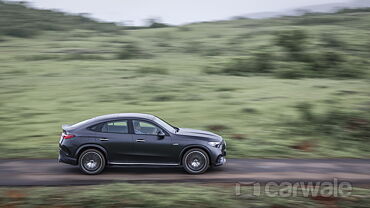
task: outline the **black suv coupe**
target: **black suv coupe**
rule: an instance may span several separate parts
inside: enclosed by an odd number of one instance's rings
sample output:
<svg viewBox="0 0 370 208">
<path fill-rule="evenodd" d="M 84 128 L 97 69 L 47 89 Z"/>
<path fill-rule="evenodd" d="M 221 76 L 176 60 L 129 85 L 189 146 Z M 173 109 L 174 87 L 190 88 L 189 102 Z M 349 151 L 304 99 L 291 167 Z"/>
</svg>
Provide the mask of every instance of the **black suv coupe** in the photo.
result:
<svg viewBox="0 0 370 208">
<path fill-rule="evenodd" d="M 152 115 L 135 113 L 122 113 L 105 115 L 86 120 L 73 125 L 62 125 L 63 130 L 59 143 L 60 151 L 58 161 L 73 165 L 78 165 L 82 171 L 87 174 L 99 174 L 105 167 L 114 165 L 123 166 L 182 166 L 189 174 L 198 174 L 203 173 L 211 166 L 218 166 L 223 165 L 226 161 L 226 144 L 222 137 L 213 133 L 205 131 L 175 127 Z"/>
</svg>

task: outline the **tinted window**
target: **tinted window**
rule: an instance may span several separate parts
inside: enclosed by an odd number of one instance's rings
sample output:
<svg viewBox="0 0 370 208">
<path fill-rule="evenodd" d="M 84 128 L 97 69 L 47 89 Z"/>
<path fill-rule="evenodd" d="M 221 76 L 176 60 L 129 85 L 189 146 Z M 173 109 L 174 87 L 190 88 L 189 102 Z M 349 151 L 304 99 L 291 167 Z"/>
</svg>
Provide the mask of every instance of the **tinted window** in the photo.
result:
<svg viewBox="0 0 370 208">
<path fill-rule="evenodd" d="M 128 128 L 127 121 L 113 121 L 111 122 L 107 122 L 103 124 L 101 128 L 101 132 L 108 133 L 121 133 L 123 134 L 128 133 Z"/>
<path fill-rule="evenodd" d="M 143 121 L 135 120 L 133 120 L 133 125 L 135 134 L 144 134 L 157 135 L 160 130 L 161 132 L 161 129 L 155 125 L 151 123 Z"/>
</svg>

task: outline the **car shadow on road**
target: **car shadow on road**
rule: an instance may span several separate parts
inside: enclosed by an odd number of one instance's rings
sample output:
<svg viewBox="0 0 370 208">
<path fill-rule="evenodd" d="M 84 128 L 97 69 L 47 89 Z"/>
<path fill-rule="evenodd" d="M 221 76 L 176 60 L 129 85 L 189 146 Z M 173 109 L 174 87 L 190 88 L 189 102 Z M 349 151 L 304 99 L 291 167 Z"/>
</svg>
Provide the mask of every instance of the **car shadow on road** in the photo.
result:
<svg viewBox="0 0 370 208">
<path fill-rule="evenodd" d="M 135 167 L 124 167 L 114 166 L 112 167 L 106 167 L 106 169 L 101 173 L 102 175 L 119 174 L 135 174 L 139 175 L 150 174 L 189 174 L 181 167 L 141 167 L 143 166 L 138 167 L 134 166 Z M 81 172 L 79 168 L 75 166 L 71 166 L 73 167 L 65 167 L 63 168 L 63 172 L 73 174 L 81 174 Z M 223 168 L 219 167 L 215 168 L 212 168 L 208 169 L 206 173 L 214 173 L 221 172 Z"/>
</svg>

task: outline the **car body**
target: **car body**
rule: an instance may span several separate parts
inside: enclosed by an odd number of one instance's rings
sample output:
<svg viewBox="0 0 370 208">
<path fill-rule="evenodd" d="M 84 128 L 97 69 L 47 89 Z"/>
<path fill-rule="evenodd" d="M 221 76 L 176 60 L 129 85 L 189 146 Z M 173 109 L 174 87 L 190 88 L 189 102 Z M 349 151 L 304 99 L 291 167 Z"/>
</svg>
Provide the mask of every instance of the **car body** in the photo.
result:
<svg viewBox="0 0 370 208">
<path fill-rule="evenodd" d="M 75 165 L 79 165 L 80 169 L 87 174 L 98 174 L 107 166 L 119 165 L 122 166 L 182 166 L 188 172 L 194 174 L 203 173 L 211 166 L 218 166 L 223 165 L 226 161 L 226 144 L 222 137 L 216 134 L 206 131 L 174 127 L 159 118 L 149 114 L 131 113 L 121 113 L 100 116 L 77 123 L 73 125 L 62 125 L 63 131 L 59 143 L 59 162 Z"/>
</svg>

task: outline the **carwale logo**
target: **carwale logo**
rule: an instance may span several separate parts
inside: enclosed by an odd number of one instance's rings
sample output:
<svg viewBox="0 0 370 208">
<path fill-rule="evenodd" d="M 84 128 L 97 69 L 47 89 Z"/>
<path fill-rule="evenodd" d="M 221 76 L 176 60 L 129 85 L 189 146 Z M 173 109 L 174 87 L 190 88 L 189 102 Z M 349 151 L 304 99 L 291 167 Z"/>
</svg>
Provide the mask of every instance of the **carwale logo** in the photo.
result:
<svg viewBox="0 0 370 208">
<path fill-rule="evenodd" d="M 263 184 L 256 182 L 240 182 L 235 184 L 235 195 L 238 197 L 257 197 L 261 196 L 274 197 L 293 197 L 297 196 L 310 197 L 347 197 L 351 195 L 353 188 L 351 183 L 346 181 L 339 181 L 337 177 L 332 179 L 334 180 L 330 181 L 302 182 L 304 181 L 292 182 L 284 181 L 280 182 L 270 181 Z"/>
</svg>

